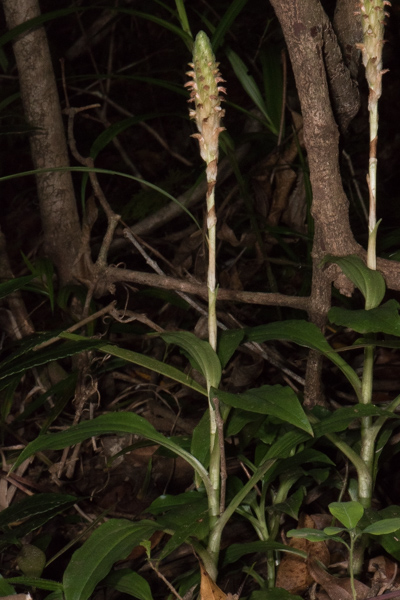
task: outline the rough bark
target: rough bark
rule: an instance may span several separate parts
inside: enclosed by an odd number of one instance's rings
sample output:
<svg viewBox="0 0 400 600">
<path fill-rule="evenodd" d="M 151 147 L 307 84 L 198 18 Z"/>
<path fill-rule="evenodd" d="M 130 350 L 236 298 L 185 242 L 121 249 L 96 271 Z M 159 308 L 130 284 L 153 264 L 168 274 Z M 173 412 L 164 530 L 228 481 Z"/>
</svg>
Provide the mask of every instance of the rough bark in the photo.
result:
<svg viewBox="0 0 400 600">
<path fill-rule="evenodd" d="M 18 69 L 21 94 L 26 120 L 37 129 L 30 137 L 31 155 L 36 169 L 65 167 L 69 165 L 68 154 L 59 99 L 46 35 L 43 27 L 36 27 L 14 38 L 13 47 Z M 75 263 L 79 251 L 81 231 L 71 176 L 70 172 L 53 172 L 37 175 L 37 185 L 44 236 L 45 252 L 57 267 L 62 285 L 73 280 L 73 271 L 79 272 Z M 37 0 L 2 0 L 7 26 L 11 29 L 31 19 L 40 15 L 40 8 Z"/>
<path fill-rule="evenodd" d="M 313 250 L 319 254 L 327 252 L 337 255 L 353 254 L 357 249 L 349 224 L 348 211 L 348 201 L 343 189 L 339 168 L 339 133 L 332 109 L 324 50 L 327 32 L 329 32 L 330 44 L 333 45 L 331 25 L 318 0 L 289 0 L 285 2 L 278 0 L 271 0 L 284 34 L 291 60 L 301 105 L 304 122 L 304 137 L 308 157 L 313 195 L 312 212 L 321 247 Z"/>
</svg>

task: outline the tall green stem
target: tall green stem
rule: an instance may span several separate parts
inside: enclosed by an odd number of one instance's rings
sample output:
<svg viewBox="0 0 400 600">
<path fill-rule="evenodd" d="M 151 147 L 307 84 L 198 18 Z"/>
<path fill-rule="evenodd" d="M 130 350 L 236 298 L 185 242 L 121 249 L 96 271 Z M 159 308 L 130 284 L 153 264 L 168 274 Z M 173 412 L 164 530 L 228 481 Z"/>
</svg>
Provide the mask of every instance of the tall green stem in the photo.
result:
<svg viewBox="0 0 400 600">
<path fill-rule="evenodd" d="M 385 12 L 385 5 L 391 4 L 386 0 L 360 0 L 360 10 L 363 33 L 363 43 L 358 45 L 362 52 L 362 57 L 369 89 L 369 98 L 368 103 L 370 131 L 369 154 L 369 172 L 367 177 L 369 192 L 369 208 L 367 265 L 371 270 L 376 270 L 376 235 L 377 231 L 376 216 L 377 145 L 378 139 L 378 103 L 382 90 L 382 54 Z M 375 451 L 376 431 L 371 417 L 362 417 L 361 422 L 361 449 L 360 456 L 368 472 L 369 477 L 359 477 L 358 485 L 360 502 L 366 509 L 371 506 L 373 487 L 374 457 Z M 373 378 L 374 346 L 370 345 L 365 348 L 362 384 L 362 394 L 361 403 L 366 404 L 372 404 Z M 365 549 L 367 543 L 366 536 L 362 536 L 354 551 L 353 565 L 356 575 L 361 572 Z M 366 305 L 366 310 L 376 307 Z"/>
<path fill-rule="evenodd" d="M 206 163 L 207 191 L 206 199 L 207 209 L 208 253 L 208 274 L 207 278 L 208 296 L 208 319 L 209 343 L 215 352 L 217 348 L 217 326 L 216 303 L 217 298 L 216 279 L 216 229 L 215 188 L 217 176 L 218 152 L 218 138 L 223 128 L 221 122 L 224 112 L 221 108 L 221 92 L 226 93 L 225 88 L 219 85 L 223 81 L 213 54 L 210 40 L 204 32 L 200 31 L 196 37 L 193 49 L 193 61 L 189 66 L 193 69 L 187 73 L 192 79 L 184 85 L 192 90 L 190 100 L 195 106 L 190 111 L 190 117 L 196 120 L 198 132 L 192 136 L 198 140 L 201 156 Z M 221 520 L 220 515 L 224 508 L 224 489 L 221 485 L 221 457 L 223 450 L 223 428 L 218 404 L 212 397 L 208 388 L 210 423 L 210 460 L 209 473 L 212 491 L 208 493 L 210 529 L 213 532 Z M 220 536 L 211 534 L 207 550 L 214 566 L 210 576 L 215 580 L 217 572 L 216 567 L 218 559 L 220 543 Z"/>
</svg>

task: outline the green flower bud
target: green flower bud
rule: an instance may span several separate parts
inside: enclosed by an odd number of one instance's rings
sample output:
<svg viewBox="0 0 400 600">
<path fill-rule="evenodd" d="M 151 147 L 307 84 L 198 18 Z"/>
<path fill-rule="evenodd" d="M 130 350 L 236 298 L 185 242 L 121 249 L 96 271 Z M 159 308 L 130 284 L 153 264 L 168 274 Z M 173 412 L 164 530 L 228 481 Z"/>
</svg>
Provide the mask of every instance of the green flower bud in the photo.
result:
<svg viewBox="0 0 400 600">
<path fill-rule="evenodd" d="M 363 44 L 356 44 L 362 52 L 362 57 L 363 63 L 366 69 L 366 77 L 370 90 L 369 104 L 377 102 L 382 93 L 382 76 L 386 71 L 382 71 L 382 50 L 384 42 L 384 36 L 385 16 L 389 16 L 384 7 L 392 4 L 387 0 L 361 0 L 359 14 L 361 15 L 363 32 Z"/>
<path fill-rule="evenodd" d="M 225 129 L 219 125 L 225 112 L 221 107 L 221 92 L 226 94 L 226 89 L 219 84 L 224 82 L 219 71 L 219 63 L 215 59 L 208 36 L 201 30 L 197 35 L 194 43 L 193 56 L 193 62 L 188 65 L 193 69 L 186 74 L 193 79 L 186 83 L 185 87 L 191 88 L 191 97 L 189 102 L 194 103 L 194 108 L 189 111 L 190 117 L 195 119 L 199 133 L 192 136 L 199 140 L 200 152 L 203 159 L 208 164 L 218 158 L 218 134 Z"/>
</svg>

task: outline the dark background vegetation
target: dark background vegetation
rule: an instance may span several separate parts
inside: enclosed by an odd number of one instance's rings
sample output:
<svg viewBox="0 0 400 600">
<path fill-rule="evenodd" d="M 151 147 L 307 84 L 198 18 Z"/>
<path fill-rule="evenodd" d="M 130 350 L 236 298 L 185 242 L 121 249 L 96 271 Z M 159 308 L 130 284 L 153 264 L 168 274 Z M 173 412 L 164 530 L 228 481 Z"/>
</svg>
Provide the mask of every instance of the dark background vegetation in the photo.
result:
<svg viewBox="0 0 400 600">
<path fill-rule="evenodd" d="M 83 11 L 54 19 L 45 25 L 63 108 L 65 104 L 60 61 L 65 61 L 65 82 L 70 105 L 77 107 L 99 102 L 100 108 L 77 115 L 74 135 L 80 154 L 87 156 L 95 139 L 109 126 L 132 114 L 139 122 L 117 137 L 127 155 L 143 178 L 177 197 L 191 187 L 204 171 L 187 108 L 187 92 L 183 89 L 191 55 L 183 41 L 166 29 L 146 19 L 118 13 L 104 25 L 101 40 L 72 57 L 73 45 L 89 30 L 104 9 L 127 6 L 176 23 L 162 3 L 150 1 L 91 2 L 86 0 L 73 3 Z M 149 456 L 145 452 L 109 472 L 101 455 L 88 444 L 82 450 L 79 465 L 72 478 L 59 480 L 32 467 L 28 474 L 41 491 L 56 491 L 59 484 L 64 491 L 87 497 L 86 510 L 95 514 L 106 508 L 113 514 L 137 518 L 155 496 L 166 491 L 183 491 L 190 484 L 191 475 L 181 464 L 155 457 L 150 480 L 147 470 Z M 249 115 L 254 106 L 235 75 L 221 47 L 217 57 L 228 91 L 224 124 L 235 147 L 250 140 L 250 150 L 239 166 L 243 186 L 236 192 L 237 180 L 232 174 L 217 190 L 217 207 L 227 201 L 218 222 L 227 224 L 237 236 L 255 235 L 254 218 L 264 235 L 265 216 L 257 204 L 253 177 L 263 160 L 276 148 L 276 137 L 265 128 L 255 133 L 245 133 Z M 384 257 L 399 253 L 400 225 L 400 121 L 398 114 L 400 91 L 400 7 L 394 0 L 387 26 L 383 65 L 390 70 L 385 76 L 380 111 L 378 190 L 378 218 L 383 218 L 378 237 L 378 252 Z M 309 239 L 282 226 L 276 243 L 267 250 L 274 262 L 268 263 L 255 242 L 244 248 L 221 242 L 217 263 L 226 288 L 271 292 L 273 280 L 279 292 L 302 296 L 309 293 L 311 266 Z M 178 407 L 171 408 L 152 386 L 161 382 L 140 369 L 122 368 L 116 378 L 99 363 L 92 364 L 103 410 L 114 407 L 139 410 L 164 432 L 190 433 L 204 410 L 198 398 L 181 392 Z M 21 253 L 33 263 L 43 255 L 41 225 L 34 176 L 2 182 L 0 222 L 15 277 L 30 273 Z M 286 45 L 272 8 L 267 1 L 250 0 L 225 36 L 225 42 L 240 56 L 272 105 L 282 90 L 264 88 L 262 57 L 270 57 L 278 74 L 282 72 L 281 54 Z M 0 77 L 0 176 L 31 170 L 29 132 L 18 97 L 8 105 L 2 104 L 19 90 L 11 43 L 3 47 L 5 64 Z M 184 214 L 143 238 L 146 242 L 183 275 L 186 270 L 204 282 L 205 270 L 205 249 L 200 237 L 194 240 L 189 217 Z M 118 303 L 145 315 L 165 329 L 195 329 L 199 317 L 171 291 L 118 285 L 115 296 Z M 114 211 L 130 226 L 164 206 L 167 199 L 153 190 L 117 176 L 98 175 L 103 190 Z M 363 198 L 367 200 L 366 174 L 368 159 L 367 91 L 360 68 L 361 109 L 340 144 L 350 156 Z M 73 307 L 57 305 L 52 312 L 47 298 L 32 290 L 21 292 L 36 331 L 57 329 L 73 323 Z M 285 382 L 281 372 L 274 366 L 256 363 L 244 355 L 225 375 L 226 388 L 236 391 L 255 384 Z M 95 332 L 162 359 L 165 349 L 143 335 L 150 330 L 143 324 L 97 323 Z M 243 325 L 254 325 L 302 314 L 291 309 L 234 304 L 225 304 L 222 310 L 231 313 Z M 186 5 L 192 32 L 216 26 L 231 2 L 193 0 Z M 8 414 L 3 415 L 2 441 L 6 447 L 16 442 L 8 427 L 34 398 L 35 374 L 28 374 L 17 388 Z M 346 160 L 342 161 L 343 178 L 350 202 L 351 223 L 357 241 L 366 246 L 366 227 Z M 50 537 L 49 553 L 53 553 L 75 535 L 75 524 L 62 515 L 41 533 Z M 111 246 L 110 261 L 137 270 L 148 270 L 145 261 L 125 242 Z M 110 143 L 96 158 L 96 167 L 125 172 L 128 167 L 118 148 Z M 400 503 L 398 473 L 384 472 L 378 489 L 382 502 Z M 48 408 L 42 406 L 21 424 L 19 438 L 26 442 L 36 436 L 44 422 Z M 288 59 L 285 123 L 288 136 L 291 130 L 290 110 L 300 111 L 291 67 Z M 280 347 L 281 357 L 300 376 L 304 376 L 305 354 L 290 346 Z M 101 213 L 91 234 L 94 255 L 103 237 L 107 221 Z M 72 7 L 71 1 L 41 1 L 42 13 Z M 340 402 L 341 387 L 327 370 L 328 396 Z M 73 393 L 56 425 L 63 426 L 74 418 Z M 2 558 L 2 568 L 6 574 L 15 572 L 15 557 L 12 550 Z M 162 146 L 141 123 L 147 123 L 186 164 Z M 64 567 L 62 560 L 43 575 L 58 578 Z M 388 380 L 398 383 L 396 359 L 387 369 Z M 169 579 L 187 569 L 187 557 L 180 563 L 178 559 Z M 198 203 L 192 210 L 198 220 L 203 223 L 204 206 Z M 81 193 L 81 175 L 73 175 L 77 199 Z M 175 365 L 184 367 L 184 359 L 177 353 L 171 357 Z M 325 1 L 324 6 L 329 15 L 333 13 L 335 1 Z M 292 168 L 301 172 L 305 163 L 297 157 Z M 93 300 L 93 311 L 102 307 L 107 299 Z M 100 90 L 113 102 L 107 105 L 96 94 Z M 65 360 L 61 368 L 77 369 L 76 363 Z M 5 355 L 14 341 L 4 337 Z M 227 543 L 238 540 L 234 532 L 229 532 Z M 358 306 L 357 294 L 347 305 Z M 345 345 L 352 342 L 345 335 L 339 341 Z M 121 228 L 117 230 L 116 239 L 122 242 Z M 86 208 L 78 202 L 81 216 Z"/>
</svg>

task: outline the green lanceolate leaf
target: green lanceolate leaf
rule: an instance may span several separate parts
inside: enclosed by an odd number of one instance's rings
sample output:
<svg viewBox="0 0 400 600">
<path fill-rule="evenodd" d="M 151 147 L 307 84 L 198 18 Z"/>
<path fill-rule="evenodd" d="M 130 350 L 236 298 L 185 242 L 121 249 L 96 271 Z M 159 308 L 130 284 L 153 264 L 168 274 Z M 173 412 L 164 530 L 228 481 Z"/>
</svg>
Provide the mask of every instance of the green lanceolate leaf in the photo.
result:
<svg viewBox="0 0 400 600">
<path fill-rule="evenodd" d="M 23 343 L 18 351 L 17 351 L 3 362 L 0 368 L 0 379 L 4 379 L 16 374 L 24 372 L 28 369 L 70 356 L 99 346 L 99 340 L 86 338 L 81 338 L 75 342 L 69 341 L 55 344 L 36 351 L 32 348 L 42 341 L 42 337 L 28 340 L 27 344 Z M 52 336 L 48 335 L 47 339 Z"/>
<path fill-rule="evenodd" d="M 166 376 L 195 390 L 203 395 L 207 396 L 207 391 L 199 384 L 190 377 L 178 369 L 162 362 L 142 354 L 138 353 L 109 344 L 102 343 L 98 344 L 99 340 L 95 340 L 98 350 L 107 354 L 121 358 L 129 362 L 142 366 L 162 375 Z M 87 339 L 78 335 L 62 332 L 59 337 L 77 341 Z M 197 340 L 196 336 L 192 336 Z"/>
<path fill-rule="evenodd" d="M 19 577 L 8 578 L 7 582 L 17 585 L 27 587 L 31 587 L 51 591 L 63 591 L 63 585 L 59 582 L 47 579 L 33 577 L 21 576 Z"/>
<path fill-rule="evenodd" d="M 189 332 L 177 332 L 175 333 L 167 333 L 161 334 L 162 339 L 169 344 L 175 344 L 188 353 L 195 363 L 200 371 L 206 379 L 208 387 L 218 387 L 222 375 L 221 364 L 217 355 L 211 347 L 209 343 L 198 338 L 193 334 Z"/>
<path fill-rule="evenodd" d="M 0 573 L 0 597 L 10 596 L 16 594 L 15 590 L 12 585 L 7 582 Z"/>
<path fill-rule="evenodd" d="M 297 430 L 289 431 L 280 437 L 274 442 L 265 455 L 265 459 L 280 458 L 287 458 L 292 456 L 294 451 L 299 444 L 301 444 L 309 439 L 309 435 L 303 431 Z"/>
<path fill-rule="evenodd" d="M 277 132 L 268 113 L 266 105 L 259 88 L 253 76 L 249 74 L 249 69 L 240 57 L 231 48 L 227 47 L 226 50 L 226 54 L 231 64 L 233 69 L 243 88 L 252 100 L 255 105 L 261 112 L 265 120 L 268 127 L 272 133 L 277 134 Z"/>
<path fill-rule="evenodd" d="M 78 501 L 75 496 L 53 493 L 42 493 L 27 497 L 0 512 L 0 527 L 2 528 L 27 519 L 32 519 L 36 516 L 49 513 L 53 514 L 54 510 L 62 510 L 66 507 L 74 504 Z"/>
<path fill-rule="evenodd" d="M 3 181 L 42 173 L 57 172 L 75 172 L 88 173 L 93 172 L 114 175 L 133 180 L 145 185 L 150 188 L 157 191 L 164 196 L 179 206 L 193 221 L 199 230 L 201 229 L 200 225 L 192 213 L 186 208 L 184 204 L 180 202 L 170 194 L 161 188 L 150 182 L 126 173 L 118 172 L 114 170 L 94 168 L 95 167 L 55 167 L 51 168 L 37 169 L 29 171 L 17 173 L 0 177 L 0 181 Z"/>
<path fill-rule="evenodd" d="M 213 51 L 216 52 L 219 46 L 223 43 L 225 35 L 230 28 L 231 28 L 232 24 L 248 2 L 248 0 L 234 0 L 228 4 L 228 8 L 224 14 L 219 21 L 218 25 L 213 34 L 211 42 L 212 42 Z"/>
<path fill-rule="evenodd" d="M 266 386 L 268 385 L 239 394 L 234 394 L 217 390 L 212 390 L 212 394 L 228 405 L 248 411 L 263 414 L 268 414 L 279 418 L 305 431 L 313 437 L 313 431 L 308 419 L 297 397 L 291 388 L 278 385 L 270 386 Z"/>
<path fill-rule="evenodd" d="M 400 518 L 392 518 L 390 519 L 384 519 L 375 522 L 364 529 L 362 533 L 366 533 L 374 535 L 381 535 L 390 534 L 400 530 Z"/>
<path fill-rule="evenodd" d="M 20 289 L 34 279 L 35 275 L 29 275 L 27 276 L 19 277 L 0 284 L 0 299 L 5 297 L 10 294 Z"/>
<path fill-rule="evenodd" d="M 331 503 L 328 507 L 332 515 L 342 523 L 346 528 L 350 530 L 355 528 L 362 517 L 364 513 L 364 508 L 359 502 L 351 501 L 349 502 L 337 502 Z"/>
<path fill-rule="evenodd" d="M 331 308 L 328 314 L 329 319 L 331 322 L 341 326 L 348 327 L 359 333 L 365 334 L 370 333 L 383 333 L 400 337 L 400 322 L 399 309 L 400 305 L 396 300 L 392 299 L 382 305 L 368 310 L 352 310 L 336 307 Z"/>
<path fill-rule="evenodd" d="M 332 262 L 336 264 L 341 268 L 343 272 L 354 284 L 361 292 L 365 299 L 365 307 L 367 311 L 378 306 L 383 299 L 386 289 L 385 281 L 380 272 L 371 269 L 367 267 L 360 257 L 353 255 L 342 257 L 329 256 L 325 257 L 324 262 Z"/>
<path fill-rule="evenodd" d="M 218 356 L 220 360 L 222 368 L 225 368 L 229 361 L 232 356 L 242 341 L 245 334 L 244 330 L 240 329 L 238 330 L 230 330 L 222 331 L 218 337 L 218 345 L 217 350 Z"/>
<path fill-rule="evenodd" d="M 206 488 L 211 485 L 206 471 L 199 461 L 188 452 L 171 440 L 158 432 L 148 421 L 138 415 L 131 413 L 110 413 L 79 424 L 59 433 L 40 436 L 30 443 L 22 452 L 13 466 L 13 470 L 26 459 L 36 452 L 47 449 L 62 449 L 98 435 L 110 433 L 131 433 L 141 436 L 165 447 L 184 459 L 190 464 L 201 478 Z"/>
<path fill-rule="evenodd" d="M 337 536 L 332 536 L 327 534 L 323 531 L 314 529 L 306 528 L 302 529 L 297 529 L 287 531 L 287 537 L 293 537 L 298 538 L 305 539 L 312 542 L 317 542 L 329 540 L 333 540 L 344 544 L 344 540 Z"/>
<path fill-rule="evenodd" d="M 166 508 L 165 513 L 157 518 L 157 522 L 160 529 L 170 532 L 174 532 L 162 550 L 159 558 L 163 559 L 176 549 L 192 537 L 201 540 L 205 539 L 209 532 L 209 511 L 207 497 L 201 497 L 190 503 L 182 503 L 174 507 L 170 506 Z"/>
<path fill-rule="evenodd" d="M 356 373 L 337 352 L 334 351 L 316 325 L 305 321 L 297 320 L 288 320 L 290 321 L 277 322 L 246 329 L 247 339 L 254 342 L 261 343 L 272 340 L 287 340 L 317 351 L 324 355 L 340 369 L 349 381 L 357 395 L 361 400 L 361 383 L 359 378 Z"/>
<path fill-rule="evenodd" d="M 226 551 L 224 555 L 223 564 L 224 566 L 238 561 L 243 556 L 249 554 L 262 552 L 262 554 L 271 550 L 278 551 L 283 551 L 292 553 L 303 558 L 307 558 L 307 553 L 301 550 L 273 541 L 268 542 L 260 541 L 253 542 L 236 544 L 231 544 Z"/>
<path fill-rule="evenodd" d="M 137 573 L 129 569 L 118 569 L 109 575 L 104 581 L 105 584 L 113 589 L 123 594 L 127 594 L 141 600 L 153 600 L 150 587 L 147 581 Z"/>
<path fill-rule="evenodd" d="M 302 506 L 305 493 L 305 488 L 299 488 L 296 492 L 289 497 L 283 502 L 279 503 L 273 505 L 273 511 L 277 511 L 282 512 L 295 519 L 298 520 L 299 516 L 299 512 Z M 301 472 L 299 469 L 299 476 Z"/>
<path fill-rule="evenodd" d="M 147 520 L 143 520 L 137 523 L 122 519 L 110 519 L 93 532 L 89 539 L 74 553 L 64 573 L 63 579 L 65 600 L 87 600 L 91 595 L 97 584 L 108 575 L 113 564 L 118 560 L 126 559 L 133 548 L 149 538 L 157 529 L 156 523 Z"/>
<path fill-rule="evenodd" d="M 338 409 L 337 409 L 326 418 L 313 425 L 314 429 L 315 437 L 319 437 L 325 434 L 339 432 L 345 430 L 352 421 L 365 417 L 380 416 L 390 418 L 400 418 L 395 414 L 394 414 L 389 411 L 373 405 L 363 404 L 359 404 Z"/>
</svg>

